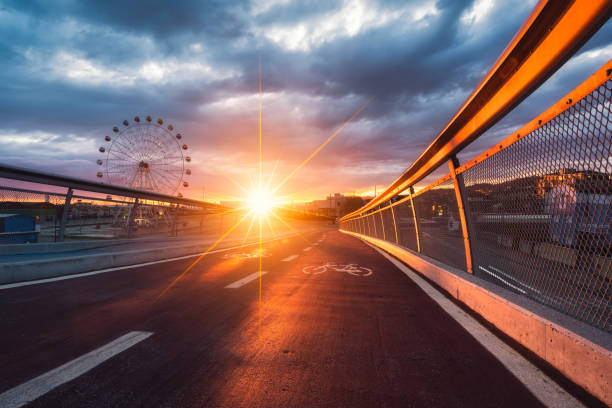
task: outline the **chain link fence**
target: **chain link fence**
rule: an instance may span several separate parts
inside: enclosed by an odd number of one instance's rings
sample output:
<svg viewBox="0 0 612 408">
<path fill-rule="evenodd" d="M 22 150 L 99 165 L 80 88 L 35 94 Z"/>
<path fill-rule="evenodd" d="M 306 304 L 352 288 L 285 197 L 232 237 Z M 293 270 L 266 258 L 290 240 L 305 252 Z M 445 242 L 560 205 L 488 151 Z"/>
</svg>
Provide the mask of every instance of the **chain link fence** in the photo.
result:
<svg viewBox="0 0 612 408">
<path fill-rule="evenodd" d="M 8 180 L 0 179 L 0 244 L 30 243 L 37 242 L 54 242 L 60 240 L 61 219 L 65 209 L 68 211 L 65 218 L 64 239 L 71 240 L 113 239 L 131 237 L 174 236 L 178 235 L 216 233 L 236 218 L 228 214 L 212 213 L 198 207 L 145 200 L 136 202 L 133 198 L 121 197 L 81 195 L 76 192 L 71 196 L 69 207 L 65 205 L 67 192 L 52 192 L 10 187 Z"/>
<path fill-rule="evenodd" d="M 453 182 L 449 176 L 445 176 L 440 183 L 431 188 L 427 188 L 416 194 L 413 200 L 417 216 L 421 249 L 421 253 L 444 263 L 465 271 L 466 267 L 465 252 L 461 231 L 459 212 Z"/>
<path fill-rule="evenodd" d="M 463 172 L 473 228 L 472 244 L 474 261 L 474 273 L 506 288 L 534 299 L 603 329 L 610 330 L 612 287 L 612 267 L 610 223 L 612 219 L 612 122 L 610 118 L 610 102 L 612 98 L 612 81 L 609 80 L 583 99 L 548 122 L 488 159 Z"/>
<path fill-rule="evenodd" d="M 451 173 L 411 196 L 401 195 L 368 214 L 341 221 L 341 229 L 388 241 L 435 259 L 455 268 L 468 272 L 468 262 L 474 274 L 501 287 L 532 299 L 607 332 L 612 332 L 612 234 L 609 227 L 612 222 L 612 80 L 607 80 L 578 101 L 566 100 L 569 107 L 524 135 L 517 135 L 516 139 L 499 145 L 496 151 L 473 160 L 471 164 L 455 171 L 463 190 L 457 194 Z M 469 237 L 470 258 L 466 256 L 465 235 Z M 465 213 L 461 214 L 457 196 L 462 197 Z M 464 228 L 461 221 L 462 214 L 466 219 Z"/>
</svg>

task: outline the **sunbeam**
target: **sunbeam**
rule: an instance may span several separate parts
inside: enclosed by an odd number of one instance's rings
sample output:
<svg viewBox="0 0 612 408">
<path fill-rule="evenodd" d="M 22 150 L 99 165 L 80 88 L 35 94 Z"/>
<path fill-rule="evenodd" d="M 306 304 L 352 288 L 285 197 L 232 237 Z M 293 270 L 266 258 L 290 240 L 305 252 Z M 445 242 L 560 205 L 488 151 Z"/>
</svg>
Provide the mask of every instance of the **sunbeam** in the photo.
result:
<svg viewBox="0 0 612 408">
<path fill-rule="evenodd" d="M 283 218 L 279 216 L 273 212 L 271 212 L 272 215 L 281 222 L 294 232 L 301 238 L 310 245 L 312 246 L 312 243 L 302 234 L 294 228 L 286 221 L 282 219 Z"/>
<path fill-rule="evenodd" d="M 276 239 L 277 235 L 276 232 L 273 227 L 270 221 L 270 217 L 262 217 L 266 219 L 265 220 L 272 234 L 273 239 Z M 272 214 L 272 211 L 274 210 L 270 210 L 270 214 Z"/>
<path fill-rule="evenodd" d="M 240 189 L 243 193 L 247 193 L 248 192 L 247 188 L 246 188 L 243 186 L 236 180 L 228 174 L 225 173 L 221 171 L 221 170 L 214 166 L 211 166 L 214 168 L 224 177 Z"/>
<path fill-rule="evenodd" d="M 246 243 L 247 240 L 253 225 L 255 220 L 256 220 L 256 217 L 251 217 L 251 222 L 250 220 L 249 226 L 245 234 L 245 237 L 242 242 L 243 244 Z"/>
<path fill-rule="evenodd" d="M 281 181 L 273 191 L 274 194 L 277 191 L 296 173 L 313 158 L 345 128 L 350 122 L 356 118 L 367 105 L 371 102 L 373 98 L 371 98 L 362 105 L 349 119 L 344 122 L 342 126 L 329 136 L 327 140 L 324 142 L 299 165 Z"/>
<path fill-rule="evenodd" d="M 279 159 L 277 159 L 268 179 L 265 189 L 269 191 L 270 190 L 270 186 L 275 174 L 277 168 L 279 163 Z"/>
<path fill-rule="evenodd" d="M 245 219 L 251 214 L 248 212 L 230 228 L 202 254 L 177 277 L 158 295 L 155 301 L 159 300 L 162 296 L 182 278 L 202 259 L 211 251 L 226 237 L 240 225 L 244 219 Z"/>
<path fill-rule="evenodd" d="M 277 159 L 271 172 L 264 184 L 263 165 L 263 83 L 260 55 L 258 63 L 258 159 L 256 175 L 251 172 L 246 174 L 251 189 L 246 188 L 231 176 L 217 169 L 223 176 L 242 191 L 244 197 L 237 200 L 242 201 L 244 205 L 223 213 L 231 213 L 247 210 L 246 214 L 214 243 L 209 249 L 194 262 L 182 273 L 162 292 L 158 298 L 162 296 L 222 240 L 247 218 L 251 218 L 242 243 L 246 243 L 256 222 L 258 230 L 258 304 L 259 326 L 261 330 L 262 318 L 262 293 L 263 259 L 263 237 L 264 219 L 274 239 L 278 237 L 277 233 L 271 221 L 272 217 L 293 232 L 310 245 L 313 245 L 303 234 L 283 219 L 283 214 L 279 215 L 273 210 L 277 207 L 287 211 L 295 211 L 282 205 L 282 200 L 287 199 L 293 195 L 277 196 L 276 194 L 297 172 L 307 164 L 345 128 L 365 109 L 372 99 L 369 100 L 362 105 L 336 130 L 275 187 L 271 189 L 280 160 Z M 253 177 L 257 178 L 254 183 Z"/>
<path fill-rule="evenodd" d="M 259 180 L 258 184 L 261 189 L 262 184 L 263 168 L 263 162 L 262 139 L 262 83 L 261 60 L 261 54 L 259 57 L 259 96 L 258 100 L 259 104 Z"/>
</svg>

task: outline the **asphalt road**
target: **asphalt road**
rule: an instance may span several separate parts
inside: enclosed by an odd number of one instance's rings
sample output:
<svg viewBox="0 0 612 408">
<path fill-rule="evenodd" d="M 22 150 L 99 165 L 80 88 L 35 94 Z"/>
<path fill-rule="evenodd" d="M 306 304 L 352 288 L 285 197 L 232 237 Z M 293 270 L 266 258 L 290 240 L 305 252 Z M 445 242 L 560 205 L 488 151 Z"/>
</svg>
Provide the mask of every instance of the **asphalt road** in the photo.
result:
<svg viewBox="0 0 612 408">
<path fill-rule="evenodd" d="M 261 279 L 244 280 L 259 270 L 259 258 L 255 257 L 257 246 L 207 255 L 159 298 L 160 294 L 193 262 L 193 258 L 43 284 L 0 290 L 0 402 L 5 402 L 27 390 L 37 397 L 30 405 L 36 407 L 119 407 L 123 406 L 164 407 L 323 407 L 542 406 L 536 398 L 491 354 L 416 285 L 378 252 L 354 238 L 328 229 L 265 244 Z"/>
</svg>

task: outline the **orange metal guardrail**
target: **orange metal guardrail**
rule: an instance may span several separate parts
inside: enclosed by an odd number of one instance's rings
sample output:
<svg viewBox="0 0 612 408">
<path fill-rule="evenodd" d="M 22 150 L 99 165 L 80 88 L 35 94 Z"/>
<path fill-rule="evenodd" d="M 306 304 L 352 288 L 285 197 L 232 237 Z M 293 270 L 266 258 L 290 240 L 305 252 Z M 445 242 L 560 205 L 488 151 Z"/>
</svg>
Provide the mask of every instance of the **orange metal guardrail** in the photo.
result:
<svg viewBox="0 0 612 408">
<path fill-rule="evenodd" d="M 612 15 L 612 2 L 608 0 L 545 1 L 541 0 L 492 68 L 472 94 L 438 136 L 407 170 L 384 191 L 361 208 L 343 217 L 342 220 L 346 220 L 377 206 L 421 180 L 482 134 L 537 88 L 569 59 L 597 30 Z"/>
</svg>

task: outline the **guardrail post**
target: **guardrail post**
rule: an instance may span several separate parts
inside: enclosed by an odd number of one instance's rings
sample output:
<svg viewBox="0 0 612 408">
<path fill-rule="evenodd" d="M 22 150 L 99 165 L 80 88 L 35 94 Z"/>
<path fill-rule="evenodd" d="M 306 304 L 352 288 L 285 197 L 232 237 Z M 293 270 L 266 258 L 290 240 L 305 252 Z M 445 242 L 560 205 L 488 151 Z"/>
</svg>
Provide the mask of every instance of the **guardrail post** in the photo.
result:
<svg viewBox="0 0 612 408">
<path fill-rule="evenodd" d="M 203 229 L 205 213 L 204 211 L 206 210 L 202 209 L 203 214 L 200 219 L 200 228 L 199 230 L 201 235 L 203 233 Z"/>
<path fill-rule="evenodd" d="M 383 216 L 382 214 L 384 210 L 379 211 L 381 222 L 381 226 L 383 238 L 386 242 L 386 236 L 384 222 Z"/>
<path fill-rule="evenodd" d="M 171 236 L 176 237 L 178 236 L 178 216 L 179 208 L 178 204 L 177 204 L 174 210 L 173 219 L 172 225 Z"/>
<path fill-rule="evenodd" d="M 391 205 L 391 211 L 393 222 L 394 229 L 395 235 L 395 241 L 398 246 L 399 244 L 398 235 L 397 230 L 396 221 L 394 213 L 394 207 L 395 206 Z"/>
<path fill-rule="evenodd" d="M 456 156 L 452 156 L 449 162 L 450 173 L 454 184 L 454 188 L 457 202 L 462 229 L 462 233 L 464 242 L 466 261 L 466 268 L 468 273 L 473 274 L 472 258 L 471 239 L 472 235 L 471 217 L 469 209 L 463 176 L 463 174 L 457 174 L 456 169 L 460 166 L 459 161 Z"/>
<path fill-rule="evenodd" d="M 420 236 L 420 232 L 419 225 L 413 198 L 414 194 L 414 190 L 412 186 L 409 189 L 409 194 L 411 205 L 412 212 L 413 216 L 413 220 L 415 228 L 416 239 L 417 247 L 417 252 L 421 253 Z"/>
<path fill-rule="evenodd" d="M 73 193 L 73 189 L 69 187 L 65 197 L 65 201 L 61 218 L 60 223 L 60 227 L 58 241 L 63 242 L 65 237 L 65 232 L 68 214 L 70 210 L 71 201 Z"/>
<path fill-rule="evenodd" d="M 135 212 L 138 205 L 138 198 L 135 198 L 134 204 L 131 206 L 128 214 L 127 227 L 127 237 L 130 238 L 132 237 L 133 223 Z"/>
<path fill-rule="evenodd" d="M 375 218 L 375 214 L 372 213 L 371 215 L 373 227 L 374 234 L 370 236 L 378 238 L 377 235 L 376 222 Z"/>
</svg>

